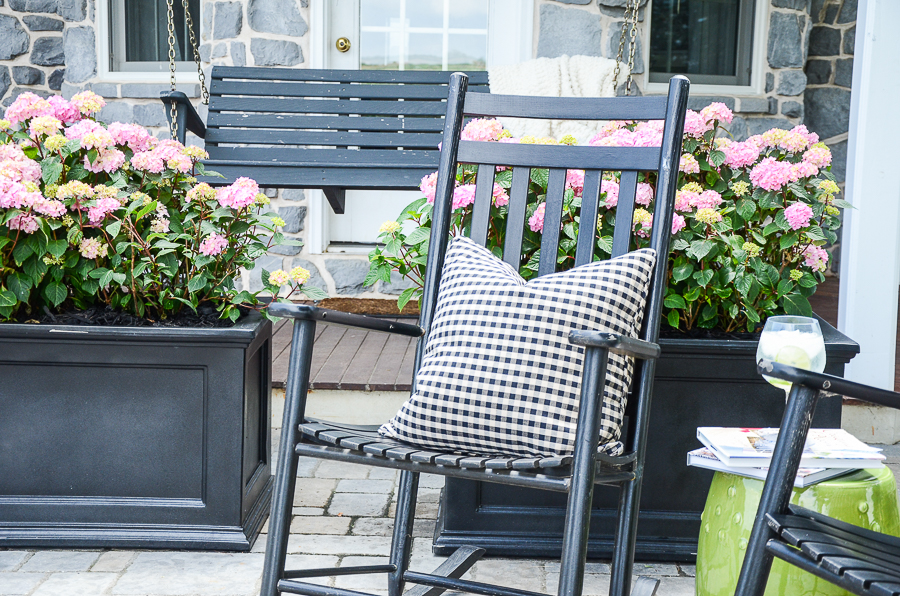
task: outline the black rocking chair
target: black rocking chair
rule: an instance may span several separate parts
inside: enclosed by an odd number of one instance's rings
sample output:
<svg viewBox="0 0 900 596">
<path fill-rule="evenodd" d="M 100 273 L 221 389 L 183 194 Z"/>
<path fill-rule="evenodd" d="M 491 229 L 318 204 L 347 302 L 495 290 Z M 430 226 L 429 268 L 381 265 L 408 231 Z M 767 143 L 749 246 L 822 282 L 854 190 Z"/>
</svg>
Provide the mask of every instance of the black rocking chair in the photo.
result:
<svg viewBox="0 0 900 596">
<path fill-rule="evenodd" d="M 859 596 L 900 596 L 900 538 L 862 528 L 789 503 L 804 446 L 818 399 L 830 392 L 900 410 L 900 394 L 848 381 L 839 377 L 807 371 L 776 363 L 762 361 L 758 367 L 761 373 L 793 383 L 743 563 L 736 590 L 737 596 L 763 596 L 774 556 Z"/>
<path fill-rule="evenodd" d="M 411 596 L 437 596 L 446 589 L 493 596 L 541 596 L 533 592 L 459 579 L 485 551 L 476 547 L 461 547 L 432 574 L 408 570 L 419 474 L 426 473 L 569 493 L 558 595 L 581 595 L 594 484 L 620 487 L 619 515 L 612 566 L 610 594 L 626 596 L 630 590 L 653 378 L 668 251 L 689 81 L 677 76 L 670 82 L 668 96 L 605 99 L 524 97 L 466 93 L 467 77 L 459 72 L 451 76 L 421 314 L 419 325 L 402 324 L 321 309 L 306 305 L 272 304 L 270 314 L 295 319 L 287 382 L 285 410 L 261 591 L 262 596 L 290 593 L 311 596 L 362 596 L 359 592 L 301 582 L 302 578 L 367 573 L 386 573 L 389 596 L 401 596 L 407 582 L 418 585 L 405 592 Z M 570 334 L 570 341 L 585 348 L 574 457 L 476 457 L 425 450 L 379 436 L 375 427 L 365 428 L 306 420 L 304 414 L 316 321 L 353 326 L 422 338 L 417 345 L 416 371 L 420 364 L 435 308 L 444 255 L 448 246 L 452 191 L 458 162 L 485 165 L 478 170 L 471 237 L 480 245 L 486 242 L 495 164 L 513 168 L 503 260 L 517 267 L 520 260 L 530 168 L 550 169 L 539 275 L 555 271 L 566 169 L 586 170 L 580 215 L 582 232 L 577 240 L 575 265 L 593 261 L 603 171 L 622 171 L 612 254 L 617 257 L 629 251 L 638 171 L 656 171 L 658 178 L 651 244 L 659 256 L 649 293 L 641 340 L 586 330 Z M 402 470 L 389 564 L 379 566 L 299 570 L 284 570 L 298 455 Z M 459 140 L 464 116 L 596 120 L 665 120 L 662 147 L 577 147 L 484 143 Z M 623 456 L 598 455 L 600 408 L 609 351 L 637 358 L 633 395 L 636 405 Z M 641 577 L 633 593 L 652 596 L 659 582 Z"/>
</svg>

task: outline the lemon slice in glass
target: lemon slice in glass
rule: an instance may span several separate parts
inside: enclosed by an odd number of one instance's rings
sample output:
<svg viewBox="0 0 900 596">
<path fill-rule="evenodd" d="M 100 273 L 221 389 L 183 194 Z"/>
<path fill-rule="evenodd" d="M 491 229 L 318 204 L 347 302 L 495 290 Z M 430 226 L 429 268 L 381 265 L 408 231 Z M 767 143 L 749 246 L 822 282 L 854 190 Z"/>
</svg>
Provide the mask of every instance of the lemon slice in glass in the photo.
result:
<svg viewBox="0 0 900 596">
<path fill-rule="evenodd" d="M 803 369 L 809 370 L 811 367 L 811 361 L 805 350 L 796 346 L 783 346 L 778 352 L 775 358 L 775 362 Z"/>
</svg>

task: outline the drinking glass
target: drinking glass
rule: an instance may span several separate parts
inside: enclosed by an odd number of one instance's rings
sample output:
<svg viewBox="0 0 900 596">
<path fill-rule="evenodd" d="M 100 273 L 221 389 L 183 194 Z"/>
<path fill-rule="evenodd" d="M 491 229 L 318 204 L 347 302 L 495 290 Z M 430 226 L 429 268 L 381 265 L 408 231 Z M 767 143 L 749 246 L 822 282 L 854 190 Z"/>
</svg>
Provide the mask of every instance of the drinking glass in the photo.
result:
<svg viewBox="0 0 900 596">
<path fill-rule="evenodd" d="M 757 361 L 767 360 L 820 373 L 824 371 L 826 357 L 824 342 L 818 321 L 814 318 L 797 316 L 776 316 L 767 318 L 758 346 L 756 357 Z M 768 382 L 784 390 L 787 396 L 792 386 L 791 382 L 763 375 Z"/>
</svg>

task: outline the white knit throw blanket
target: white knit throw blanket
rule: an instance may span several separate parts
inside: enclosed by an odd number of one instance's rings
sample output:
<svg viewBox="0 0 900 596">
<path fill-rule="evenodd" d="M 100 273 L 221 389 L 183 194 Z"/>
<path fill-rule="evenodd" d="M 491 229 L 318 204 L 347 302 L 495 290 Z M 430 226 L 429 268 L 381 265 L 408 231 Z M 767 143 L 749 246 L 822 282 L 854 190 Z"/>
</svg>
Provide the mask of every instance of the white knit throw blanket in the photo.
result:
<svg viewBox="0 0 900 596">
<path fill-rule="evenodd" d="M 616 61 L 600 57 L 563 55 L 557 58 L 539 58 L 512 65 L 496 66 L 489 69 L 489 85 L 492 93 L 510 95 L 565 97 L 615 97 L 613 78 Z M 585 144 L 603 125 L 603 121 L 573 121 L 500 118 L 503 125 L 516 137 L 529 135 L 537 137 L 551 137 L 557 140 L 568 134 L 574 136 L 580 144 Z M 628 74 L 628 66 L 623 64 L 619 80 L 624 81 Z"/>
</svg>

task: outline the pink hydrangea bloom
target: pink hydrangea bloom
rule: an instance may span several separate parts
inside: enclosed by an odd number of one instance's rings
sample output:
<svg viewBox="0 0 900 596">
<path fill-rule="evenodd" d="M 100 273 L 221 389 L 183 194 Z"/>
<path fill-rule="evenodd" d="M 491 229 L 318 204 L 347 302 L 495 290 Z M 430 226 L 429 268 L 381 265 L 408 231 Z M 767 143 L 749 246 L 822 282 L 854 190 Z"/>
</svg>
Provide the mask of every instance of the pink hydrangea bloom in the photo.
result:
<svg viewBox="0 0 900 596">
<path fill-rule="evenodd" d="M 191 171 L 193 164 L 190 157 L 183 153 L 184 146 L 179 142 L 171 140 L 162 140 L 151 150 L 135 153 L 131 162 L 136 169 L 157 173 L 161 173 L 166 167 L 184 173 Z"/>
<path fill-rule="evenodd" d="M 832 155 L 830 149 L 823 144 L 815 144 L 806 151 L 802 156 L 803 161 L 811 164 L 820 169 L 827 167 L 832 163 Z"/>
<path fill-rule="evenodd" d="M 107 215 L 115 211 L 121 207 L 121 205 L 117 199 L 111 198 L 103 198 L 97 200 L 94 205 L 88 209 L 88 217 L 90 222 L 95 225 L 97 224 L 107 217 Z"/>
<path fill-rule="evenodd" d="M 808 226 L 813 215 L 812 209 L 806 204 L 802 202 L 797 202 L 787 207 L 784 211 L 785 218 L 792 229 L 795 230 Z"/>
<path fill-rule="evenodd" d="M 617 206 L 619 194 L 619 185 L 616 181 L 610 180 L 603 180 L 601 183 L 601 193 L 605 193 L 605 204 L 607 209 L 611 209 Z"/>
<path fill-rule="evenodd" d="M 645 206 L 649 206 L 653 199 L 654 195 L 653 187 L 649 183 L 640 182 L 637 186 L 635 202 L 640 205 Z"/>
<path fill-rule="evenodd" d="M 802 251 L 805 264 L 815 271 L 823 271 L 826 269 L 829 258 L 828 252 L 822 248 L 814 245 L 810 245 Z"/>
<path fill-rule="evenodd" d="M 107 251 L 107 247 L 101 243 L 97 238 L 84 238 L 79 245 L 79 251 L 82 256 L 87 259 L 95 259 L 102 256 L 106 256 Z"/>
<path fill-rule="evenodd" d="M 493 193 L 492 191 L 493 200 L 493 204 L 498 207 L 504 206 L 509 203 L 509 196 L 505 189 L 501 186 L 499 184 L 495 183 L 493 187 Z"/>
<path fill-rule="evenodd" d="M 771 157 L 766 157 L 750 171 L 750 180 L 754 185 L 769 191 L 775 191 L 781 188 L 790 181 L 791 175 L 791 162 L 781 162 Z"/>
<path fill-rule="evenodd" d="M 15 144 L 0 145 L 0 180 L 6 180 L 18 182 L 34 182 L 39 180 L 41 176 L 41 169 L 39 164 L 25 155 L 21 147 Z"/>
<path fill-rule="evenodd" d="M 71 99 L 71 104 L 77 108 L 82 114 L 86 116 L 97 112 L 107 104 L 102 97 L 91 91 L 84 91 L 75 95 Z"/>
<path fill-rule="evenodd" d="M 13 209 L 20 209 L 24 204 L 27 191 L 24 185 L 16 181 L 4 180 L 0 180 L 0 208 Z"/>
<path fill-rule="evenodd" d="M 694 204 L 699 196 L 699 194 L 691 191 L 681 190 L 676 191 L 675 207 L 676 211 L 687 212 L 691 212 Z"/>
<path fill-rule="evenodd" d="M 566 179 L 566 189 L 572 189 L 576 197 L 580 197 L 583 191 L 585 171 L 583 170 L 567 170 Z"/>
<path fill-rule="evenodd" d="M 819 169 L 814 165 L 805 161 L 798 162 L 800 163 L 791 164 L 790 182 L 795 182 L 803 178 L 809 178 L 818 175 Z"/>
<path fill-rule="evenodd" d="M 673 235 L 676 234 L 684 228 L 686 227 L 686 221 L 684 217 L 678 213 L 674 213 L 673 216 L 672 227 L 671 232 Z"/>
<path fill-rule="evenodd" d="M 81 120 L 82 116 L 78 108 L 60 96 L 53 95 L 47 99 L 53 109 L 53 115 L 58 119 L 65 124 L 70 124 Z"/>
<path fill-rule="evenodd" d="M 201 242 L 199 249 L 201 253 L 207 256 L 215 256 L 224 251 L 228 244 L 227 239 L 223 236 L 214 232 Z"/>
<path fill-rule="evenodd" d="M 35 202 L 33 206 L 33 210 L 43 215 L 57 218 L 62 217 L 66 212 L 65 206 L 61 201 L 44 199 L 42 197 L 42 200 Z"/>
<path fill-rule="evenodd" d="M 217 189 L 216 198 L 220 204 L 238 210 L 253 204 L 259 191 L 259 185 L 253 180 L 246 177 L 239 177 L 232 185 Z"/>
<path fill-rule="evenodd" d="M 10 230 L 20 230 L 25 233 L 33 233 L 39 229 L 39 225 L 37 220 L 33 215 L 27 214 L 19 214 L 11 219 L 7 224 L 7 225 Z"/>
<path fill-rule="evenodd" d="M 474 203 L 475 195 L 475 184 L 468 184 L 466 185 L 461 185 L 454 188 L 452 199 L 452 207 L 454 210 L 466 207 Z"/>
<path fill-rule="evenodd" d="M 699 209 L 708 208 L 713 209 L 719 205 L 724 201 L 719 193 L 710 189 L 696 195 L 691 204 Z"/>
<path fill-rule="evenodd" d="M 101 150 L 110 147 L 114 144 L 113 138 L 107 130 L 101 126 L 96 127 L 98 128 L 85 133 L 81 138 L 81 147 L 88 150 L 93 149 Z"/>
<path fill-rule="evenodd" d="M 77 139 L 81 139 L 86 135 L 97 131 L 103 128 L 100 124 L 92 120 L 81 120 L 66 129 L 65 134 L 66 138 L 70 140 Z"/>
<path fill-rule="evenodd" d="M 594 146 L 635 147 L 656 147 L 661 146 L 662 132 L 652 127 L 645 127 L 633 131 L 626 129 L 615 129 L 607 133 L 603 132 L 598 134 L 591 138 L 588 144 Z"/>
<path fill-rule="evenodd" d="M 732 168 L 740 168 L 748 166 L 756 162 L 759 156 L 759 148 L 753 143 L 742 142 L 744 143 L 727 143 L 721 148 L 725 155 L 725 164 Z"/>
<path fill-rule="evenodd" d="M 791 153 L 799 153 L 805 150 L 810 145 L 805 135 L 796 132 L 790 131 L 780 139 L 778 146 L 785 151 Z"/>
<path fill-rule="evenodd" d="M 134 153 L 146 151 L 150 149 L 154 138 L 140 125 L 114 122 L 109 125 L 108 130 L 116 145 L 122 146 L 127 145 Z"/>
<path fill-rule="evenodd" d="M 700 169 L 699 163 L 693 155 L 686 153 L 681 156 L 679 167 L 680 171 L 685 173 L 692 174 L 699 173 Z"/>
<path fill-rule="evenodd" d="M 805 137 L 809 145 L 813 145 L 819 142 L 819 137 L 816 133 L 808 131 L 807 127 L 801 124 L 792 128 L 790 132 L 801 135 Z"/>
<path fill-rule="evenodd" d="M 461 134 L 461 139 L 471 141 L 496 141 L 503 129 L 502 123 L 495 119 L 473 119 L 464 128 Z"/>
<path fill-rule="evenodd" d="M 125 156 L 123 152 L 114 148 L 108 148 L 100 151 L 98 156 L 92 164 L 85 155 L 84 159 L 84 166 L 86 170 L 96 173 L 103 172 L 111 173 L 121 168 L 125 161 Z"/>
<path fill-rule="evenodd" d="M 712 129 L 712 125 L 699 113 L 692 110 L 687 110 L 684 127 L 684 134 L 696 138 L 702 138 L 705 133 Z"/>
<path fill-rule="evenodd" d="M 420 183 L 420 189 L 427 199 L 427 203 L 433 203 L 435 199 L 436 185 L 438 172 L 434 172 L 424 177 L 423 177 Z"/>
<path fill-rule="evenodd" d="M 637 236 L 644 238 L 649 237 L 653 222 L 653 215 L 643 208 L 638 208 L 634 210 L 633 221 L 633 230 Z"/>
<path fill-rule="evenodd" d="M 31 92 L 26 92 L 19 95 L 16 99 L 5 111 L 5 119 L 15 124 L 38 117 L 43 116 L 54 115 L 54 110 L 49 101 Z"/>
<path fill-rule="evenodd" d="M 541 232 L 543 231 L 546 203 L 541 203 L 529 219 L 529 228 L 534 232 Z"/>
<path fill-rule="evenodd" d="M 157 174 L 161 173 L 165 168 L 165 164 L 162 158 L 157 154 L 151 151 L 146 151 L 133 154 L 131 165 L 138 170 L 145 171 Z"/>
<path fill-rule="evenodd" d="M 32 119 L 29 125 L 29 133 L 32 139 L 36 139 L 40 136 L 48 136 L 56 134 L 62 127 L 62 122 L 54 116 L 50 115 L 45 116 L 40 116 Z"/>
<path fill-rule="evenodd" d="M 733 118 L 733 113 L 724 103 L 718 102 L 713 102 L 701 110 L 700 114 L 706 122 L 710 122 L 717 120 L 721 123 L 731 123 Z"/>
</svg>

